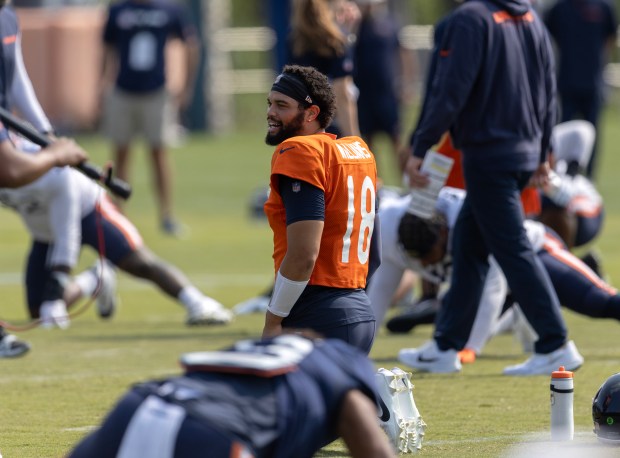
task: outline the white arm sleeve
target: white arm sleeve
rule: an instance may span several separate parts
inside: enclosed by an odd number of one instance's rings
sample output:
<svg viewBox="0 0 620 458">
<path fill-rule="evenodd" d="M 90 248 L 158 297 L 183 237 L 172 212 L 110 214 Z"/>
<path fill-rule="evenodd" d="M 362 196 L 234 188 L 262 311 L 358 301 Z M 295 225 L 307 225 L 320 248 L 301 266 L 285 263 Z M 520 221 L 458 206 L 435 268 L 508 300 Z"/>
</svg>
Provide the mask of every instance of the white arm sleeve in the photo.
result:
<svg viewBox="0 0 620 458">
<path fill-rule="evenodd" d="M 472 349 L 479 355 L 491 334 L 502 311 L 502 307 L 506 297 L 508 288 L 506 278 L 493 257 L 489 257 L 490 267 L 486 279 L 481 299 L 473 326 L 466 347 Z"/>
<path fill-rule="evenodd" d="M 294 281 L 284 277 L 278 270 L 271 299 L 268 307 L 268 311 L 275 315 L 283 318 L 288 316 L 291 310 L 303 292 L 309 280 L 299 281 Z"/>
<path fill-rule="evenodd" d="M 11 103 L 22 115 L 25 119 L 29 122 L 38 130 L 42 132 L 47 132 L 53 129 L 41 106 L 37 98 L 23 61 L 23 57 L 21 47 L 21 35 L 19 35 L 16 43 L 15 64 L 15 72 L 9 93 L 9 98 Z"/>
<path fill-rule="evenodd" d="M 48 261 L 49 265 L 63 265 L 72 268 L 77 264 L 81 246 L 81 214 L 79 188 L 74 182 L 74 176 L 69 168 L 65 168 L 63 173 L 58 174 L 54 184 L 53 193 L 49 206 L 49 221 L 53 237 L 52 251 Z"/>
</svg>

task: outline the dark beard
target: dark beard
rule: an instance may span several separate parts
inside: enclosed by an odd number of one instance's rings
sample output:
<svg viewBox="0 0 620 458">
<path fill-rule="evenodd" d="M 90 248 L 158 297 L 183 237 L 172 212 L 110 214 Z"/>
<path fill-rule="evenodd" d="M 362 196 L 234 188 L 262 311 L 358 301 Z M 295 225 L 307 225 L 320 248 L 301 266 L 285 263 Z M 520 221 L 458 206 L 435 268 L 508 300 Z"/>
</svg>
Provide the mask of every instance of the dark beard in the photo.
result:
<svg viewBox="0 0 620 458">
<path fill-rule="evenodd" d="M 302 131 L 302 127 L 304 122 L 304 113 L 302 110 L 296 117 L 287 124 L 283 124 L 278 133 L 273 135 L 267 134 L 265 138 L 265 143 L 269 145 L 274 146 L 278 145 L 287 139 L 298 135 Z"/>
</svg>

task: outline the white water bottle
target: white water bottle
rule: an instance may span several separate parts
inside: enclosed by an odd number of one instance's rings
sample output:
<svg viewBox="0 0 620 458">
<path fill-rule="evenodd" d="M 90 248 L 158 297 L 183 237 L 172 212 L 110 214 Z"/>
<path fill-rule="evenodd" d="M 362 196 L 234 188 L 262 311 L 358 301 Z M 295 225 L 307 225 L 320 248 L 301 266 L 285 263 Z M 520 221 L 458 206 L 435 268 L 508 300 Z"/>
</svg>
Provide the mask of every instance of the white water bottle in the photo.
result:
<svg viewBox="0 0 620 458">
<path fill-rule="evenodd" d="M 551 423 L 551 439 L 558 441 L 568 441 L 573 439 L 574 431 L 573 406 L 573 393 L 574 389 L 573 382 L 573 372 L 565 370 L 564 366 L 560 366 L 559 370 L 552 372 L 551 378 L 550 391 Z"/>
</svg>

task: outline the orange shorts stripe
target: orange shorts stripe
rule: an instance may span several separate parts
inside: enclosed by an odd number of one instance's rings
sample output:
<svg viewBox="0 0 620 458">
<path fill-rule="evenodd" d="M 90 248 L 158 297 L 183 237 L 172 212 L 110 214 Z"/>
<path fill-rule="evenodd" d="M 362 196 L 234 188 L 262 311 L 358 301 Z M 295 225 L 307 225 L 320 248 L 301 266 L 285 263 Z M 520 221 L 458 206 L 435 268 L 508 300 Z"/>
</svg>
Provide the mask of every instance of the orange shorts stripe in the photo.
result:
<svg viewBox="0 0 620 458">
<path fill-rule="evenodd" d="M 602 210 L 602 206 L 593 204 L 587 197 L 578 196 L 574 198 L 570 201 L 569 208 L 573 210 L 576 215 L 586 218 L 592 218 L 596 217 L 600 214 Z"/>
<path fill-rule="evenodd" d="M 569 266 L 587 278 L 597 287 L 612 295 L 616 294 L 617 290 L 606 283 L 599 277 L 586 265 L 582 261 L 566 250 L 558 240 L 547 234 L 545 237 L 544 247 L 550 255 L 559 260 L 564 264 Z"/>
<path fill-rule="evenodd" d="M 107 221 L 114 226 L 124 235 L 133 250 L 143 247 L 143 240 L 135 226 L 123 215 L 109 198 L 108 196 L 104 196 L 99 202 L 98 206 L 100 212 Z"/>
</svg>

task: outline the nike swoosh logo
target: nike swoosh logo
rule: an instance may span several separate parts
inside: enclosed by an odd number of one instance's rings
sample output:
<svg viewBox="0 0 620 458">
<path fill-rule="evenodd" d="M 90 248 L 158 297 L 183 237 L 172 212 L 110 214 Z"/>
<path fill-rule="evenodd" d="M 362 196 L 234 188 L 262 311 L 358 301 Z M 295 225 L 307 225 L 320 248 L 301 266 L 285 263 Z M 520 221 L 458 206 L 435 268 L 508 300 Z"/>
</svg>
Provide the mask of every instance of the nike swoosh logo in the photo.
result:
<svg viewBox="0 0 620 458">
<path fill-rule="evenodd" d="M 389 410 L 387 406 L 384 402 L 380 396 L 379 398 L 379 403 L 382 413 L 379 417 L 382 422 L 386 422 L 389 421 L 391 416 Z"/>
<path fill-rule="evenodd" d="M 418 355 L 418 358 L 417 358 L 420 363 L 433 363 L 437 361 L 439 359 L 435 358 L 426 358 L 421 355 Z"/>
<path fill-rule="evenodd" d="M 294 148 L 294 146 L 291 147 L 283 148 L 280 149 L 279 154 L 282 154 L 287 151 Z"/>
</svg>

